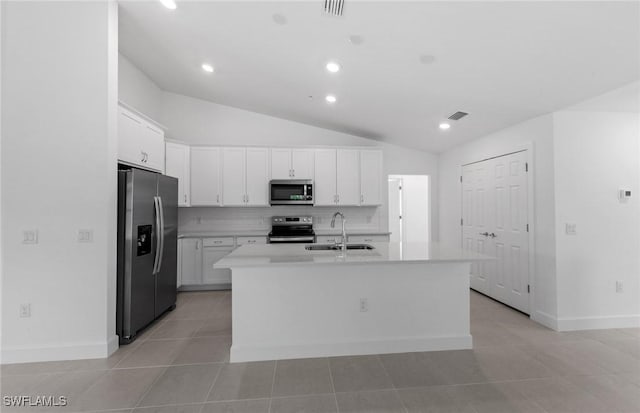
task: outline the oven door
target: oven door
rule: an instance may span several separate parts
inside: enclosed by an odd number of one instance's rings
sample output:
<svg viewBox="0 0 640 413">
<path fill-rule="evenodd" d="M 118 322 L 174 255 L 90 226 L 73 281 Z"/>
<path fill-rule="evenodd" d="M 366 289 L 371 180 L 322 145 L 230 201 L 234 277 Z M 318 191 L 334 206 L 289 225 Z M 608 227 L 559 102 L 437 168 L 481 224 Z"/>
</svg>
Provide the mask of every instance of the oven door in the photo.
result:
<svg viewBox="0 0 640 413">
<path fill-rule="evenodd" d="M 308 180 L 272 180 L 270 183 L 270 205 L 313 205 L 312 183 Z"/>
</svg>

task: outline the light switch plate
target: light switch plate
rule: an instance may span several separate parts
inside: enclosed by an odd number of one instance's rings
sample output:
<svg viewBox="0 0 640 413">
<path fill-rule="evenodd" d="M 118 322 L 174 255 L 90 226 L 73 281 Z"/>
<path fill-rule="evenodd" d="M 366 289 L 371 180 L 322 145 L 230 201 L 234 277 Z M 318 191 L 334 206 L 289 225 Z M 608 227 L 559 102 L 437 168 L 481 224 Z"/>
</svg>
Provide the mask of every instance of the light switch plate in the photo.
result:
<svg viewBox="0 0 640 413">
<path fill-rule="evenodd" d="M 37 244 L 38 242 L 38 231 L 36 230 L 23 230 L 23 239 L 22 243 L 25 244 Z"/>
<path fill-rule="evenodd" d="M 570 223 L 566 223 L 565 226 L 565 231 L 566 235 L 576 235 L 576 224 Z"/>
<path fill-rule="evenodd" d="M 93 242 L 93 230 L 89 229 L 80 229 L 77 236 L 78 242 L 83 243 L 89 243 Z"/>
</svg>

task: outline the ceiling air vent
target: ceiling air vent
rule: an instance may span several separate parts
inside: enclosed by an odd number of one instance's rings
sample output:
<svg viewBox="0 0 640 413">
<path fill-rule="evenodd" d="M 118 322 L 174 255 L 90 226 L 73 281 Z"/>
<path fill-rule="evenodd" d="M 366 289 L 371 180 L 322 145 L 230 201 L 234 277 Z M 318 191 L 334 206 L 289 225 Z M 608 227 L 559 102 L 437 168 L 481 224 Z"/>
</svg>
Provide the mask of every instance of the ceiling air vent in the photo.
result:
<svg viewBox="0 0 640 413">
<path fill-rule="evenodd" d="M 464 117 L 468 115 L 468 113 L 460 111 L 458 111 L 448 117 L 448 119 L 457 121 Z"/>
<path fill-rule="evenodd" d="M 341 16 L 343 15 L 344 7 L 344 0 L 324 0 L 324 12 L 327 14 L 334 16 Z"/>
</svg>

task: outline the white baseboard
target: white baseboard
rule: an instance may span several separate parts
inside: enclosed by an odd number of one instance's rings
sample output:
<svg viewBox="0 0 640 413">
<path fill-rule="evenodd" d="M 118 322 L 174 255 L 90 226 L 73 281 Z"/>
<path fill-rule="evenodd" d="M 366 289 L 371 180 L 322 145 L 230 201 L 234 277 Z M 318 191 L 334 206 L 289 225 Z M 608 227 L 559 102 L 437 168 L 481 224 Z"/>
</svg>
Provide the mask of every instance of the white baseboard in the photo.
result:
<svg viewBox="0 0 640 413">
<path fill-rule="evenodd" d="M 564 318 L 557 318 L 557 331 L 569 331 L 584 330 L 601 329 L 624 328 L 640 328 L 640 315 L 636 314 L 637 315 L 624 315 L 608 316 L 586 317 Z"/>
<path fill-rule="evenodd" d="M 87 359 L 106 358 L 118 349 L 118 338 L 115 334 L 105 342 L 76 344 L 67 344 L 58 346 L 42 347 L 3 347 L 1 353 L 0 364 L 53 361 Z"/>
<path fill-rule="evenodd" d="M 356 355 L 385 354 L 396 353 L 430 351 L 472 349 L 472 339 L 470 335 L 451 337 L 417 337 L 402 339 L 330 343 L 309 343 L 294 345 L 255 346 L 231 346 L 230 362 L 242 362 L 266 360 L 275 360 Z"/>
<path fill-rule="evenodd" d="M 558 322 L 557 318 L 547 313 L 541 311 L 537 311 L 530 315 L 532 320 L 537 322 L 553 330 L 558 331 Z"/>
</svg>

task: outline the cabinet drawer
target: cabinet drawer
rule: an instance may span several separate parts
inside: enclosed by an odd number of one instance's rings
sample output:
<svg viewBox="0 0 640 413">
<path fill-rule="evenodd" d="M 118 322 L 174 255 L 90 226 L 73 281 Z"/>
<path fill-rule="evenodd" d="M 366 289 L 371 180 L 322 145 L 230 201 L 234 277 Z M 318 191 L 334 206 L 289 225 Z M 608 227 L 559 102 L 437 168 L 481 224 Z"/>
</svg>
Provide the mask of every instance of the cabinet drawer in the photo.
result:
<svg viewBox="0 0 640 413">
<path fill-rule="evenodd" d="M 248 244 L 248 245 L 261 244 L 266 244 L 267 240 L 266 237 L 248 237 L 242 236 L 244 237 L 237 237 L 237 244 L 238 246 Z"/>
<path fill-rule="evenodd" d="M 348 235 L 348 242 L 356 243 L 377 242 L 389 242 L 389 236 L 387 235 Z"/>
<path fill-rule="evenodd" d="M 341 241 L 341 235 L 325 235 L 319 236 L 321 235 L 317 236 L 316 237 L 316 243 L 323 244 L 339 242 Z"/>
<path fill-rule="evenodd" d="M 215 247 L 228 246 L 233 247 L 234 245 L 234 238 L 232 237 L 218 237 L 214 238 L 204 238 L 203 241 L 203 247 Z"/>
</svg>

